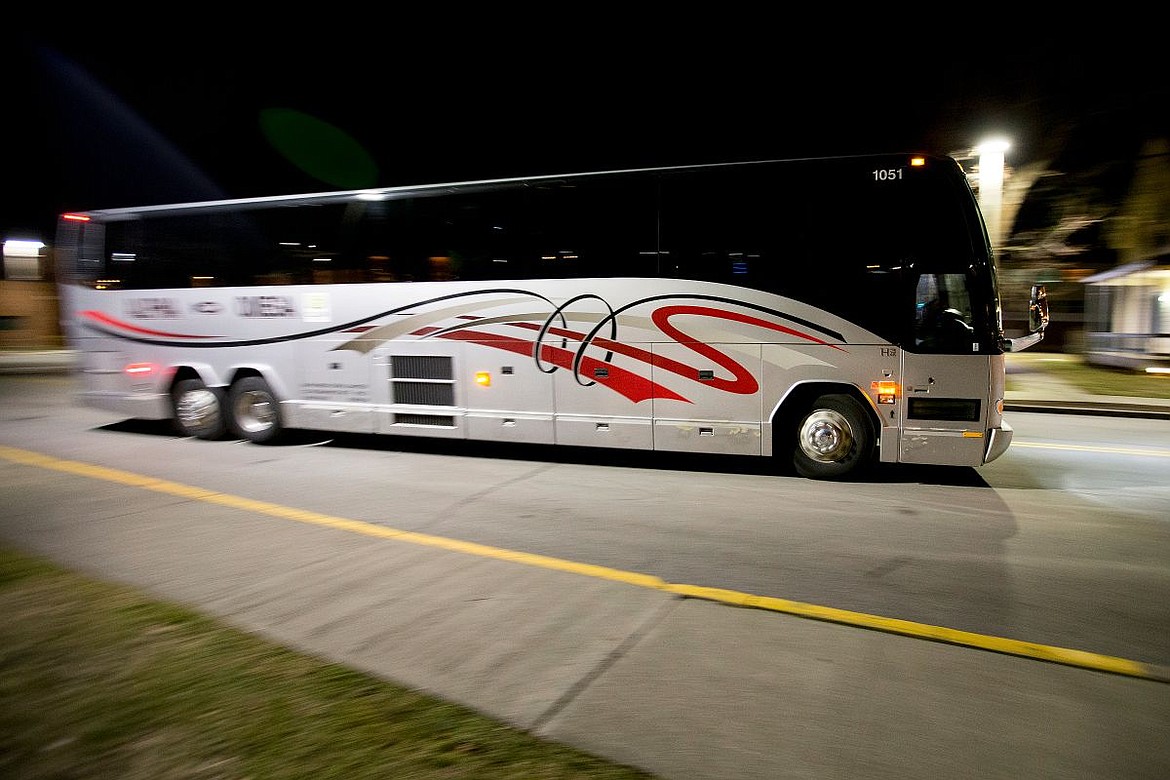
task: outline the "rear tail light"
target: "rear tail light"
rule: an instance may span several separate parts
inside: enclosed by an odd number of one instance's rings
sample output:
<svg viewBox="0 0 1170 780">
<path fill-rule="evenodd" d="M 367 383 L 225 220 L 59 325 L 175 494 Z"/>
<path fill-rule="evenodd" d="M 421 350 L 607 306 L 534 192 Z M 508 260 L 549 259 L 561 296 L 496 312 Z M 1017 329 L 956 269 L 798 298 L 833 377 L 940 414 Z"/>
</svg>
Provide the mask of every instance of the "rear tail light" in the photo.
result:
<svg viewBox="0 0 1170 780">
<path fill-rule="evenodd" d="M 133 363 L 125 365 L 123 372 L 132 377 L 141 378 L 151 376 L 157 373 L 158 368 L 155 364 L 149 363 Z"/>
</svg>

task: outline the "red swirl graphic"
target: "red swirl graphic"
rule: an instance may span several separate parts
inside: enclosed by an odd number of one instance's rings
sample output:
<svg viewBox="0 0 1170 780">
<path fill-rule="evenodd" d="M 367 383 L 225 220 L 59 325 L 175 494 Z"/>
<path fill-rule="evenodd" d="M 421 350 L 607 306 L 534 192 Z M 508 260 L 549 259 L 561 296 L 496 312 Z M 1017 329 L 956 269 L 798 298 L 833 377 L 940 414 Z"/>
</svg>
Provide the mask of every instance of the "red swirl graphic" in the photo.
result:
<svg viewBox="0 0 1170 780">
<path fill-rule="evenodd" d="M 716 378 L 706 383 L 726 391 L 741 394 L 752 394 L 758 390 L 758 382 L 751 372 L 731 357 L 712 346 L 691 337 L 670 323 L 670 318 L 676 315 L 704 316 L 738 322 L 786 334 L 818 344 L 837 349 L 841 348 L 809 334 L 750 315 L 702 306 L 690 305 L 663 306 L 652 313 L 652 320 L 659 329 L 678 343 L 712 361 L 733 375 L 733 380 Z M 677 372 L 680 364 L 655 355 L 653 364 Z M 688 375 L 696 373 L 694 368 L 686 367 L 689 371 Z"/>
<path fill-rule="evenodd" d="M 185 334 L 146 328 L 123 321 L 96 310 L 87 310 L 80 312 L 81 316 L 94 321 L 123 330 L 146 335 L 159 336 L 180 339 L 198 339 L 221 338 L 216 336 Z"/>
<path fill-rule="evenodd" d="M 641 375 L 586 356 L 580 365 L 584 374 L 600 384 L 610 388 L 636 403 L 654 398 L 690 402 L 689 400 Z M 532 354 L 533 341 L 469 330 L 445 332 L 440 338 L 467 341 L 527 356 Z M 541 359 L 560 368 L 572 369 L 574 353 L 546 343 L 540 345 Z M 604 368 L 606 376 L 594 376 L 597 368 Z"/>
</svg>

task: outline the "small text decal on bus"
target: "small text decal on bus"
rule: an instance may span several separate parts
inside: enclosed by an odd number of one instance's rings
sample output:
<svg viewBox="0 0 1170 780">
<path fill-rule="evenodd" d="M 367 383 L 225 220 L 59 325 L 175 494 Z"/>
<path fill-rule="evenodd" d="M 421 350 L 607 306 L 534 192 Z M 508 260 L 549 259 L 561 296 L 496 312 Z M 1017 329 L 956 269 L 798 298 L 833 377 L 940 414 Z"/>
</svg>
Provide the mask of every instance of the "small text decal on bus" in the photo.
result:
<svg viewBox="0 0 1170 780">
<path fill-rule="evenodd" d="M 140 319 L 173 319 L 179 317 L 179 306 L 173 299 L 160 297 L 152 297 L 148 298 L 133 298 L 126 301 L 125 306 L 126 315 L 131 318 Z"/>
<path fill-rule="evenodd" d="M 292 317 L 296 316 L 296 311 L 291 298 L 286 296 L 270 295 L 261 295 L 259 296 L 240 296 L 236 297 L 237 314 L 242 317 L 253 318 L 271 318 Z"/>
</svg>

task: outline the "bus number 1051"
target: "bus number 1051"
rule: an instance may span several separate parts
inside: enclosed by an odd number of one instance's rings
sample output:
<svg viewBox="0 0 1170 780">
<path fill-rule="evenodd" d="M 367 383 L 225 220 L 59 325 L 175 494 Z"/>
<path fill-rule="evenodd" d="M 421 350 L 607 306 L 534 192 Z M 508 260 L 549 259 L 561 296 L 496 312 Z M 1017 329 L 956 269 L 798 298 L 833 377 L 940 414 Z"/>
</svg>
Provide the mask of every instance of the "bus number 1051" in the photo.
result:
<svg viewBox="0 0 1170 780">
<path fill-rule="evenodd" d="M 903 168 L 892 168 L 890 169 L 877 169 L 872 172 L 875 181 L 886 181 L 901 180 L 903 177 Z"/>
</svg>

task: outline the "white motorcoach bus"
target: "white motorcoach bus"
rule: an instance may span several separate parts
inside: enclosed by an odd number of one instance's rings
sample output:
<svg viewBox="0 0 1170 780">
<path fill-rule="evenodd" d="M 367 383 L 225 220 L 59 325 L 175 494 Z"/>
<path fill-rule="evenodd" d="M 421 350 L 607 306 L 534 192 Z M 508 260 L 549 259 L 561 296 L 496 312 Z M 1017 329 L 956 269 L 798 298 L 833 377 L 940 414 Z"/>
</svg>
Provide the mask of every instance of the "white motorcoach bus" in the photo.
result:
<svg viewBox="0 0 1170 780">
<path fill-rule="evenodd" d="M 80 355 L 83 402 L 135 418 L 173 419 L 180 433 L 210 439 L 233 436 L 263 444 L 294 428 L 515 442 L 769 456 L 809 478 L 842 478 L 873 462 L 981 466 L 1005 452 L 1012 430 L 1003 420 L 1004 352 L 1038 341 L 1047 316 L 1042 289 L 1034 289 L 1032 334 L 1014 343 L 1004 335 L 994 259 L 978 206 L 960 166 L 950 157 L 896 154 L 641 169 L 115 209 L 61 215 L 57 247 L 62 316 L 68 342 Z"/>
</svg>

